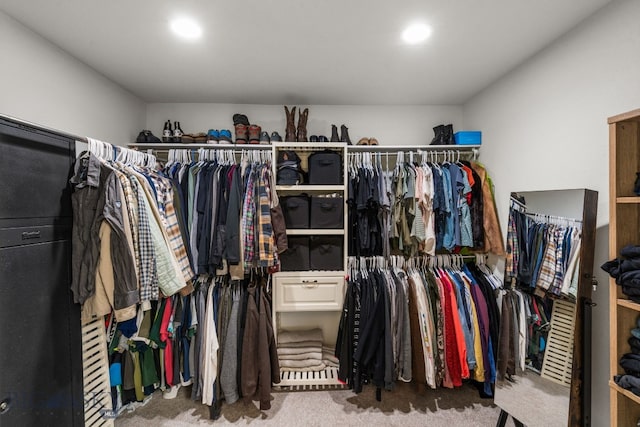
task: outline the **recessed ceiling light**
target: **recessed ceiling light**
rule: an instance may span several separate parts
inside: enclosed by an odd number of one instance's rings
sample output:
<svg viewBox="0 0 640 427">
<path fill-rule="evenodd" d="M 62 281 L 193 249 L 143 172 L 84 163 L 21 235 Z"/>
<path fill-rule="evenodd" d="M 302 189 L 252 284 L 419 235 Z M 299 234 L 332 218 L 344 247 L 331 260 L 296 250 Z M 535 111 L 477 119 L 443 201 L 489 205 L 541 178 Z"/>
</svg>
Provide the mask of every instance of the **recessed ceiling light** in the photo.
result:
<svg viewBox="0 0 640 427">
<path fill-rule="evenodd" d="M 404 30 L 402 34 L 403 40 L 408 44 L 417 44 L 422 42 L 426 40 L 430 36 L 432 31 L 430 27 L 425 24 L 421 23 L 417 23 L 411 25 Z"/>
<path fill-rule="evenodd" d="M 202 30 L 198 23 L 191 19 L 182 17 L 172 20 L 170 24 L 171 30 L 177 35 L 185 39 L 192 40 L 198 39 L 202 34 Z"/>
</svg>

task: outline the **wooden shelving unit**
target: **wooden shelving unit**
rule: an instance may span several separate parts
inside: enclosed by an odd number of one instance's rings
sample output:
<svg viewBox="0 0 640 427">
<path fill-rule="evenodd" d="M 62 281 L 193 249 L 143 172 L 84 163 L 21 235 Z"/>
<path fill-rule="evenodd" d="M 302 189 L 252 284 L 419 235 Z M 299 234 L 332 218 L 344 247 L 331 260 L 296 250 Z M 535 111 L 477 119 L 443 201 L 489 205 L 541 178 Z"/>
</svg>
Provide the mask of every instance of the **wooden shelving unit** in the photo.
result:
<svg viewBox="0 0 640 427">
<path fill-rule="evenodd" d="M 617 258 L 624 246 L 631 244 L 640 244 L 640 198 L 633 193 L 636 173 L 640 171 L 640 109 L 609 118 L 610 166 L 610 218 L 609 243 L 610 259 Z M 618 386 L 613 380 L 613 376 L 624 373 L 619 364 L 619 360 L 623 354 L 631 352 L 627 341 L 640 315 L 640 305 L 631 301 L 621 291 L 614 279 L 610 279 L 609 287 L 610 303 L 610 426 L 636 426 L 640 417 L 640 397 Z"/>
</svg>

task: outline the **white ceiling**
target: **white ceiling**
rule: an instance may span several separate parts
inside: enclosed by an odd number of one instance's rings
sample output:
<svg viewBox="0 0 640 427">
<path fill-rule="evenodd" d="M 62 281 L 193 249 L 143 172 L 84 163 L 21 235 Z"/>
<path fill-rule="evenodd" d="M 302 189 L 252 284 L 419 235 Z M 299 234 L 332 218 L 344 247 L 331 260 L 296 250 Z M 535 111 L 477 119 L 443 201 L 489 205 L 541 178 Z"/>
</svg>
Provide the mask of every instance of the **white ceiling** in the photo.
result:
<svg viewBox="0 0 640 427">
<path fill-rule="evenodd" d="M 352 0 L 109 0 L 0 0 L 0 9 L 147 102 L 195 102 L 273 104 L 461 104 L 582 21 L 612 0 L 414 0 L 392 1 Z M 168 19 L 181 14 L 198 19 L 205 29 L 199 42 L 186 42 L 175 38 L 168 28 Z M 415 20 L 425 21 L 433 28 L 433 35 L 423 46 L 403 46 L 400 35 L 406 25 Z"/>
</svg>

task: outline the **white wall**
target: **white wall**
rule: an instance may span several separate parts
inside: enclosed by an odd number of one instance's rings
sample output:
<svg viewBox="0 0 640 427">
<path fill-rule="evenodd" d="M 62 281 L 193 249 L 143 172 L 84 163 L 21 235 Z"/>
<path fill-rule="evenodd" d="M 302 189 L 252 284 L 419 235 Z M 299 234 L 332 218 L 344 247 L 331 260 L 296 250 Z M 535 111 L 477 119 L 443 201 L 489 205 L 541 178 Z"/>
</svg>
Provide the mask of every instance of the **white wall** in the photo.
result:
<svg viewBox="0 0 640 427">
<path fill-rule="evenodd" d="M 608 257 L 607 227 L 608 221 L 608 117 L 640 107 L 640 7 L 640 1 L 630 0 L 611 3 L 572 31 L 468 102 L 464 107 L 464 125 L 483 130 L 483 146 L 481 155 L 496 183 L 496 195 L 501 221 L 506 222 L 509 193 L 513 191 L 544 190 L 587 187 L 599 192 L 597 247 L 594 270 L 601 284 L 593 299 L 599 304 L 594 310 L 593 374 L 594 380 L 592 413 L 594 426 L 607 426 L 609 410 L 608 379 L 608 351 L 609 345 L 607 276 L 598 268 Z"/>
<path fill-rule="evenodd" d="M 361 137 L 376 137 L 380 144 L 391 145 L 429 144 L 434 136 L 433 126 L 444 123 L 452 123 L 455 130 L 462 122 L 462 106 L 335 106 L 319 105 L 309 107 L 308 136 L 322 134 L 330 138 L 331 124 L 335 124 L 339 127 L 344 123 L 349 129 L 349 134 L 354 145 Z M 168 104 L 159 103 L 147 105 L 147 126 L 155 135 L 160 136 L 165 120 L 180 121 L 184 133 L 205 132 L 209 129 L 228 129 L 234 134 L 232 117 L 235 112 L 247 115 L 250 122 L 260 125 L 267 132 L 278 131 L 283 138 L 286 122 L 284 108 L 280 105 L 188 104 Z"/>
<path fill-rule="evenodd" d="M 82 136 L 88 136 L 121 145 L 133 141 L 145 122 L 145 104 L 139 99 L 5 14 L 0 11 L 0 50 L 4 59 L 0 71 L 0 81 L 2 85 L 2 94 L 0 98 L 0 114 L 7 115 L 55 129 Z"/>
</svg>

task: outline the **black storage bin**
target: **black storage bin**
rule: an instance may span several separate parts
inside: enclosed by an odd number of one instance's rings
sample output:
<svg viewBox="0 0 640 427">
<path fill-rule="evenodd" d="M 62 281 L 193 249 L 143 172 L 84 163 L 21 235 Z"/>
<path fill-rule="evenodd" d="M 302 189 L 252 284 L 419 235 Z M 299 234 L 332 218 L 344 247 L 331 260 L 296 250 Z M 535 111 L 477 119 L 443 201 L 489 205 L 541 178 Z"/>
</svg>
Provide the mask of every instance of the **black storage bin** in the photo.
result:
<svg viewBox="0 0 640 427">
<path fill-rule="evenodd" d="M 344 199 L 342 196 L 336 197 L 326 197 L 312 196 L 311 202 L 310 228 L 343 228 L 344 218 Z"/>
<path fill-rule="evenodd" d="M 288 249 L 280 255 L 281 267 L 281 271 L 302 271 L 310 269 L 310 245 L 308 236 L 288 236 Z"/>
<path fill-rule="evenodd" d="M 308 159 L 308 170 L 309 184 L 314 185 L 338 185 L 342 184 L 342 159 L 339 153 L 329 150 L 325 150 L 323 151 L 315 152 L 310 155 Z"/>
<path fill-rule="evenodd" d="M 287 229 L 305 229 L 309 228 L 309 207 L 310 203 L 308 195 L 298 195 L 296 196 L 292 196 L 280 197 L 280 201 Z"/>
<path fill-rule="evenodd" d="M 310 239 L 310 270 L 329 270 L 331 271 L 342 270 L 344 265 L 343 258 L 343 245 L 344 241 L 342 236 L 312 236 Z"/>
</svg>

